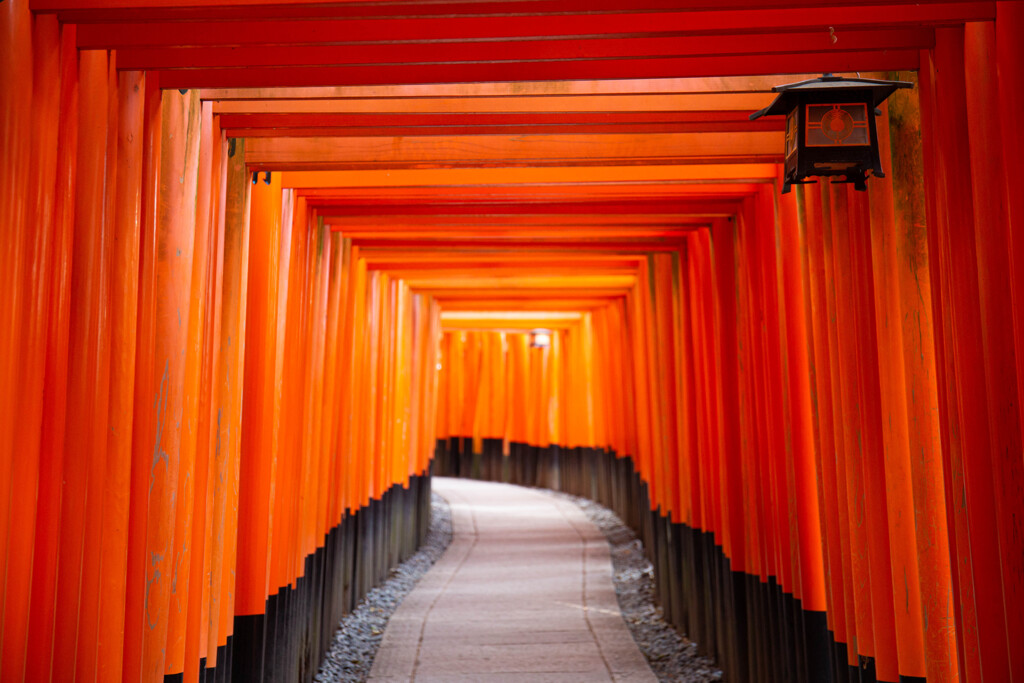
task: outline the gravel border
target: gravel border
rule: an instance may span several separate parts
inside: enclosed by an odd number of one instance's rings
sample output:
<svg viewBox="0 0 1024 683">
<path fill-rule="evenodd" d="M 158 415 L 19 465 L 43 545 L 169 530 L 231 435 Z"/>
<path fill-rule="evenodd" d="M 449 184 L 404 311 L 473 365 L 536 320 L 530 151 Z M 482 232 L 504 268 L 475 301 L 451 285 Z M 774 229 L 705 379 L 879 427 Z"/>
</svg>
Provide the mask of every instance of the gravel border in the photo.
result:
<svg viewBox="0 0 1024 683">
<path fill-rule="evenodd" d="M 353 611 L 342 619 L 330 649 L 325 656 L 315 680 L 322 683 L 362 682 L 368 678 L 373 662 L 383 638 L 384 630 L 390 617 L 419 580 L 444 553 L 452 538 L 451 512 L 447 502 L 437 494 L 431 494 L 431 519 L 428 532 L 420 549 L 406 561 L 391 571 L 389 578 L 381 585 L 372 589 Z"/>
<path fill-rule="evenodd" d="M 611 510 L 591 500 L 549 490 L 552 495 L 575 503 L 605 535 L 610 546 L 613 566 L 613 580 L 621 612 L 634 639 L 659 681 L 663 683 L 701 683 L 723 681 L 723 673 L 710 658 L 698 655 L 696 644 L 682 636 L 664 620 L 662 611 L 654 599 L 653 567 L 644 553 L 642 542 L 628 526 Z"/>
</svg>

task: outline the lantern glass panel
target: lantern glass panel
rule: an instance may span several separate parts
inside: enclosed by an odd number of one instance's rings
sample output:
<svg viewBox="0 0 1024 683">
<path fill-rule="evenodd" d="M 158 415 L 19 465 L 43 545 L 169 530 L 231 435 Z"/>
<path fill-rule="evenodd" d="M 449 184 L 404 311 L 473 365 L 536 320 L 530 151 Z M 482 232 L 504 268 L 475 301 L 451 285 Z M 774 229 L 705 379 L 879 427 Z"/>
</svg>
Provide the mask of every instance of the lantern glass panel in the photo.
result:
<svg viewBox="0 0 1024 683">
<path fill-rule="evenodd" d="M 798 136 L 797 109 L 793 109 L 787 116 L 786 133 L 786 150 L 785 155 L 786 159 L 796 152 L 798 144 Z"/>
<path fill-rule="evenodd" d="M 870 146 L 870 133 L 867 104 L 862 103 L 807 104 L 805 112 L 806 118 L 805 147 L 842 147 L 863 145 Z"/>
</svg>

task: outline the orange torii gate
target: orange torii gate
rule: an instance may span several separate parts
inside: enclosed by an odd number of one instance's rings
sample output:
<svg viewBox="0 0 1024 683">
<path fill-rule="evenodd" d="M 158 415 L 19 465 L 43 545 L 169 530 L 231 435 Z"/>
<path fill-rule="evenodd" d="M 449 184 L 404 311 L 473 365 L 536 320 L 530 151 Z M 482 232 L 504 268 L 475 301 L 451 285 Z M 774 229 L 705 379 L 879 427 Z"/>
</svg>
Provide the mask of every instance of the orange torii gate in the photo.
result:
<svg viewBox="0 0 1024 683">
<path fill-rule="evenodd" d="M 446 468 L 465 453 L 471 474 L 546 483 L 605 500 L 642 531 L 656 565 L 659 595 L 671 620 L 711 651 L 735 680 L 1024 681 L 1024 461 L 1021 426 L 1024 416 L 1024 250 L 1020 167 L 1024 11 L 1016 0 L 835 5 L 815 0 L 768 8 L 757 2 L 570 0 L 356 3 L 315 0 L 224 0 L 208 7 L 168 0 L 8 0 L 0 5 L 0 226 L 0 268 L 10 283 L 0 298 L 0 600 L 2 680 L 296 680 L 311 677 L 338 617 L 420 538 L 432 457 Z M 866 194 L 821 182 L 778 195 L 782 125 L 743 118 L 772 99 L 768 87 L 809 72 L 917 72 L 915 92 L 894 95 L 879 120 L 887 180 L 872 179 Z M 551 347 L 530 349 L 526 331 L 552 328 Z"/>
</svg>

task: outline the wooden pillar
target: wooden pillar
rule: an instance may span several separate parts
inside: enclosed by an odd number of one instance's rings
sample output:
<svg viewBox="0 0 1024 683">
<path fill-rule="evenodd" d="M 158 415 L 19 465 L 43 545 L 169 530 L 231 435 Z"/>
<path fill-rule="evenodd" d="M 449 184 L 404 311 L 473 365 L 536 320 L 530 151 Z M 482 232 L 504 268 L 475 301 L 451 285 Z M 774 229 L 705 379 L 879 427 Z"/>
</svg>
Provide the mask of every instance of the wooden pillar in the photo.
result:
<svg viewBox="0 0 1024 683">
<path fill-rule="evenodd" d="M 877 361 L 880 380 L 879 389 L 889 529 L 888 533 L 891 558 L 891 577 L 900 673 L 905 676 L 922 677 L 926 674 L 917 540 L 915 534 L 918 519 L 913 487 L 904 356 L 903 319 L 900 296 L 900 249 L 904 245 L 898 234 L 894 209 L 893 180 L 870 184 L 870 230 L 874 303 L 874 319 L 878 350 Z M 889 115 L 887 107 L 883 106 L 883 114 L 878 118 L 880 150 L 885 166 L 890 167 Z M 935 390 L 934 385 L 920 398 L 922 402 Z"/>
<path fill-rule="evenodd" d="M 185 683 L 194 683 L 199 679 L 201 661 L 207 655 L 212 547 L 212 517 L 215 486 L 214 470 L 217 447 L 217 416 L 214 411 L 219 364 L 217 350 L 220 339 L 221 302 L 220 287 L 223 280 L 223 223 L 221 219 L 222 183 L 226 173 L 224 162 L 225 143 L 217 118 L 212 115 L 212 102 L 203 102 L 200 147 L 201 158 L 197 183 L 199 188 L 208 187 L 208 192 L 199 191 L 196 212 L 197 241 L 200 234 L 207 234 L 208 252 L 202 261 L 203 273 L 207 288 L 202 325 L 204 330 L 201 358 L 196 426 L 194 511 L 188 600 L 183 665 Z M 199 262 L 198 253 L 194 261 Z"/>
<path fill-rule="evenodd" d="M 719 438 L 722 450 L 722 486 L 721 499 L 725 504 L 723 511 L 723 545 L 734 572 L 746 571 L 746 557 L 743 526 L 743 503 L 739 435 L 739 413 L 736 320 L 735 247 L 735 221 L 721 221 L 714 225 L 712 234 L 716 292 L 716 318 L 715 323 L 719 362 L 718 375 L 721 386 L 718 411 L 722 417 Z"/>
<path fill-rule="evenodd" d="M 280 204 L 280 243 L 277 310 L 278 334 L 275 361 L 281 368 L 281 382 L 278 386 L 279 426 L 276 436 L 278 457 L 274 478 L 275 495 L 270 519 L 272 543 L 268 548 L 270 565 L 268 581 L 268 589 L 273 601 L 280 599 L 295 577 L 296 537 L 299 512 L 295 503 L 299 495 L 298 486 L 303 458 L 302 443 L 303 390 L 305 378 L 304 366 L 307 352 L 305 334 L 302 328 L 307 278 L 306 243 L 306 227 L 293 221 L 291 194 L 285 190 Z M 264 657 L 265 678 L 276 681 L 285 672 L 274 668 L 280 665 L 280 644 L 275 644 L 268 629 L 267 650 Z"/>
<path fill-rule="evenodd" d="M 0 225 L 9 226 L 9 234 L 0 244 L 0 267 L 13 284 L 0 297 L 0 448 L 4 452 L 12 452 L 17 414 L 20 344 L 18 335 L 21 328 L 24 300 L 23 289 L 27 279 L 24 269 L 24 244 L 29 226 L 29 190 L 31 158 L 32 122 L 31 118 L 33 65 L 31 14 L 26 0 L 13 1 L 0 8 L 0 92 L 5 103 L 4 116 L 0 121 L 0 170 L 7 181 L 0 184 Z M 0 460 L 0 557 L 8 557 L 8 538 L 10 523 L 10 498 L 12 491 L 12 459 L 4 458 Z M 0 617 L 4 611 L 5 593 L 0 593 Z"/>
<path fill-rule="evenodd" d="M 647 343 L 646 339 L 647 319 L 643 299 L 642 288 L 647 287 L 645 273 L 638 274 L 639 284 L 634 288 L 628 299 L 629 314 L 631 319 L 627 328 L 630 334 L 630 345 L 632 353 L 632 375 L 634 379 L 633 394 L 635 398 L 637 429 L 637 439 L 636 466 L 643 480 L 650 484 L 652 475 L 649 463 L 654 448 L 653 441 L 655 433 L 652 422 L 651 396 L 649 391 Z"/>
<path fill-rule="evenodd" d="M 44 387 L 44 401 L 40 448 L 39 479 L 33 561 L 27 668 L 27 676 L 34 678 L 49 678 L 52 660 L 59 539 L 65 425 L 67 406 L 67 379 L 70 320 L 70 296 L 76 187 L 78 119 L 78 57 L 74 27 L 64 26 L 61 32 L 60 60 L 60 119 L 57 134 L 57 175 L 54 189 L 55 201 L 54 271 L 49 306 Z"/>
<path fill-rule="evenodd" d="M 223 184 L 224 200 L 218 218 L 222 230 L 219 260 L 221 274 L 220 297 L 220 329 L 215 350 L 217 368 L 214 389 L 215 432 L 211 458 L 212 502 L 209 606 L 207 612 L 206 668 L 226 674 L 231 665 L 231 659 L 225 659 L 227 639 L 234 634 L 239 497 L 238 482 L 241 455 L 245 346 L 249 261 L 250 192 L 252 187 L 245 163 L 245 139 L 229 139 L 227 143 Z"/>
<path fill-rule="evenodd" d="M 199 103 L 197 98 L 190 113 L 190 133 L 195 136 L 195 143 L 190 142 L 192 155 L 186 159 L 188 176 L 194 191 L 186 210 L 191 210 L 191 224 L 193 232 L 193 255 L 189 276 L 189 304 L 187 316 L 183 312 L 181 323 L 187 331 L 183 373 L 183 399 L 180 417 L 181 431 L 180 463 L 175 502 L 173 557 L 173 585 L 168 614 L 168 637 L 166 647 L 165 675 L 181 675 L 186 669 L 185 652 L 193 561 L 195 556 L 202 557 L 202 541 L 196 547 L 193 527 L 196 521 L 198 488 L 205 487 L 206 464 L 197 462 L 199 413 L 203 388 L 200 382 L 205 348 L 207 311 L 210 306 L 208 272 L 211 242 L 209 214 L 211 196 L 212 154 L 212 109 Z M 194 670 L 197 663 L 188 663 L 188 669 Z"/>
<path fill-rule="evenodd" d="M 330 464 L 324 475 L 331 483 L 328 489 L 324 522 L 328 531 L 342 521 L 343 478 L 340 473 L 340 454 L 337 445 L 341 420 L 340 409 L 342 377 L 339 371 L 342 355 L 341 348 L 346 298 L 345 289 L 346 277 L 344 239 L 339 232 L 329 231 L 326 238 L 330 243 L 330 253 L 327 325 L 325 341 L 326 353 L 325 361 L 324 414 L 321 437 L 323 450 L 329 455 Z"/>
<path fill-rule="evenodd" d="M 859 382 L 857 351 L 860 338 L 853 302 L 854 293 L 850 260 L 849 226 L 846 188 L 822 182 L 822 196 L 828 200 L 828 219 L 825 236 L 826 277 L 830 279 L 829 298 L 830 317 L 834 321 L 834 335 L 832 341 L 833 396 L 837 485 L 840 498 L 840 517 L 844 539 L 844 586 L 847 591 L 847 609 L 852 618 L 853 628 L 848 630 L 850 664 L 866 663 L 875 656 L 870 590 L 865 590 L 870 584 L 867 528 L 865 523 L 866 505 L 860 447 L 861 416 L 858 392 Z"/>
<path fill-rule="evenodd" d="M 930 195 L 929 214 L 936 217 L 936 230 L 930 236 L 929 252 L 939 255 L 941 274 L 941 298 L 935 312 L 937 334 L 943 334 L 940 391 L 944 391 L 946 412 L 941 426 L 947 478 L 947 511 L 952 514 L 950 543 L 957 574 L 957 595 L 960 611 L 961 656 L 963 680 L 1010 680 L 1009 659 L 1001 583 L 985 575 L 1000 563 L 997 514 L 992 465 L 993 444 L 988 402 L 977 398 L 989 396 L 975 231 L 975 208 L 972 194 L 964 188 L 971 163 L 969 140 L 962 133 L 968 129 L 964 64 L 964 33 L 962 28 L 938 29 L 934 55 L 927 53 L 922 74 L 922 109 L 926 140 L 934 145 L 925 158 L 928 181 L 935 186 Z"/>
<path fill-rule="evenodd" d="M 717 496 L 722 503 L 720 541 L 732 575 L 722 575 L 726 597 L 722 603 L 731 606 L 733 619 L 745 619 L 746 603 L 743 573 L 752 570 L 745 534 L 743 463 L 740 438 L 740 380 L 738 363 L 739 345 L 737 326 L 738 315 L 737 252 L 737 224 L 734 220 L 717 220 L 711 228 L 711 251 L 713 255 L 715 351 L 718 363 L 716 372 L 719 383 L 717 411 L 721 418 L 719 424 L 719 458 L 720 490 Z M 734 631 L 736 636 L 724 645 L 739 681 L 748 680 L 746 672 L 748 663 L 746 630 L 736 623 L 732 629 L 725 623 L 723 632 Z"/>
<path fill-rule="evenodd" d="M 121 72 L 118 83 L 118 113 L 116 173 L 115 199 L 113 219 L 113 260 L 111 265 L 110 316 L 111 329 L 109 423 L 107 438 L 107 464 L 104 493 L 103 574 L 99 592 L 100 602 L 98 676 L 101 681 L 121 681 L 123 661 L 129 518 L 131 490 L 132 446 L 136 349 L 136 324 L 144 127 L 145 75 L 140 72 Z"/>
<path fill-rule="evenodd" d="M 144 92 L 144 124 L 138 296 L 132 445 L 133 465 L 131 472 L 131 491 L 149 491 L 150 477 L 144 466 L 135 466 L 134 463 L 152 461 L 152 397 L 156 389 L 153 373 L 156 327 L 156 266 L 163 118 L 162 96 L 156 75 L 147 74 Z M 130 501 L 123 675 L 126 682 L 139 681 L 141 676 L 143 633 L 145 618 L 147 559 L 148 496 L 132 495 Z"/>
<path fill-rule="evenodd" d="M 843 369 L 840 346 L 841 335 L 837 303 L 842 300 L 839 290 L 839 277 L 834 258 L 835 251 L 833 222 L 835 214 L 830 187 L 825 181 L 819 181 L 817 195 L 820 199 L 822 235 L 822 263 L 825 294 L 825 309 L 827 320 L 828 347 L 832 413 L 832 450 L 822 452 L 832 453 L 837 499 L 837 518 L 839 530 L 843 595 L 844 603 L 847 665 L 857 668 L 861 651 L 870 656 L 871 634 L 862 631 L 861 626 L 864 620 L 863 605 L 859 605 L 855 586 L 860 585 L 855 578 L 863 575 L 855 571 L 853 551 L 858 546 L 851 529 L 851 499 L 848 483 L 848 471 L 846 463 L 847 440 L 844 430 L 848 398 L 844 388 Z M 866 650 L 860 644 L 865 642 Z"/>
<path fill-rule="evenodd" d="M 251 203 L 247 301 L 245 327 L 245 356 L 239 487 L 235 614 L 236 618 L 236 647 L 232 670 L 234 681 L 260 681 L 263 677 L 264 613 L 269 584 L 271 537 L 271 512 L 274 502 L 273 492 L 277 455 L 276 443 L 279 369 L 277 365 L 279 269 L 281 222 L 281 191 L 279 178 L 274 176 L 269 186 L 260 177 L 251 189 Z"/>
<path fill-rule="evenodd" d="M 1019 420 L 1024 425 L 1024 193 L 1017 190 L 1024 185 L 1024 171 L 1019 161 L 1024 155 L 1024 132 L 1016 123 L 1024 103 L 1020 86 L 1024 81 L 1024 42 L 1019 39 L 1024 29 L 1024 5 L 1006 0 L 997 3 L 997 15 L 995 26 L 997 83 L 1014 84 L 1000 89 L 997 97 L 1001 115 L 1002 126 L 999 144 L 1003 153 L 1003 182 L 1005 189 L 1007 230 L 1009 239 L 1010 281 L 1013 302 L 1012 313 L 1017 364 L 1018 405 L 1021 415 Z"/>
<path fill-rule="evenodd" d="M 853 191 L 847 184 L 850 214 L 849 219 L 851 265 L 858 336 L 857 356 L 860 412 L 861 416 L 859 443 L 864 492 L 870 577 L 870 594 L 877 677 L 878 681 L 897 681 L 900 675 L 894 609 L 895 597 L 893 588 L 892 561 L 889 539 L 890 528 L 889 517 L 903 510 L 910 511 L 912 498 L 900 499 L 901 508 L 890 513 L 887 499 L 888 485 L 880 390 L 878 337 L 876 332 L 874 283 L 872 274 L 871 229 L 867 194 Z M 907 483 L 893 480 L 893 487 Z M 900 590 L 900 598 L 907 599 Z"/>
<path fill-rule="evenodd" d="M 1020 376 L 1014 341 L 1014 316 L 1006 314 L 1014 308 L 1011 286 L 1009 227 L 1006 209 L 1010 194 L 1019 191 L 1005 184 L 1003 156 L 1003 130 L 1016 125 L 1016 117 L 1002 126 L 997 115 L 1002 90 L 997 75 L 995 33 L 993 22 L 972 22 L 965 26 L 965 52 L 966 94 L 972 104 L 967 110 L 971 151 L 970 164 L 974 202 L 974 236 L 976 248 L 985 380 L 991 441 L 990 479 L 994 487 L 1005 637 L 1012 681 L 1024 681 L 1024 649 L 1016 646 L 1024 637 L 1024 468 L 1018 385 Z M 985 567 L 984 581 L 994 581 L 996 573 L 992 567 Z"/>
<path fill-rule="evenodd" d="M 781 247 L 782 289 L 786 360 L 786 380 L 790 431 L 788 458 L 792 463 L 795 510 L 799 575 L 798 596 L 804 613 L 810 681 L 827 678 L 828 674 L 825 562 L 825 537 L 817 471 L 818 453 L 815 443 L 813 375 L 811 371 L 811 355 L 814 350 L 810 333 L 812 309 L 808 306 L 810 281 L 807 276 L 806 231 L 798 218 L 800 194 L 789 194 L 780 199 L 781 224 L 776 235 Z"/>
<path fill-rule="evenodd" d="M 58 158 L 57 144 L 61 96 L 60 30 L 54 17 L 42 17 L 32 21 L 31 54 L 4 55 L 31 75 L 31 119 L 23 121 L 30 124 L 30 162 L 25 179 L 8 176 L 10 185 L 17 188 L 27 181 L 29 190 L 23 197 L 9 197 L 12 206 L 23 201 L 21 224 L 7 223 L 4 240 L 19 241 L 16 266 L 9 272 L 9 287 L 2 297 L 21 300 L 4 302 L 22 310 L 14 321 L 4 320 L 12 328 L 3 333 L 21 349 L 6 348 L 3 352 L 10 353 L 16 378 L 3 388 L 2 406 L 14 411 L 0 420 L 9 421 L 10 431 L 0 442 L 0 450 L 18 455 L 0 465 L 5 471 L 0 480 L 9 479 L 9 505 L 5 501 L 8 491 L 0 489 L 0 502 L 9 506 L 0 515 L 0 533 L 7 541 L 0 544 L 0 555 L 6 558 L 4 583 L 0 586 L 0 626 L 3 630 L 0 678 L 19 680 L 25 675 L 28 652 L 31 589 L 37 513 L 37 493 L 40 481 L 40 445 L 43 416 L 51 292 L 60 268 L 55 268 L 54 247 L 58 233 L 55 196 Z M 11 100 L 29 97 L 29 92 L 11 93 Z M 5 40 L 18 41 L 23 49 L 24 41 L 1 32 Z M 28 56 L 32 62 L 17 64 Z M 11 11 L 24 12 L 19 6 Z M 16 19 L 10 27 L 18 28 Z"/>
<path fill-rule="evenodd" d="M 680 498 L 686 502 L 676 521 L 686 524 L 691 530 L 704 530 L 703 498 L 700 474 L 711 449 L 701 445 L 706 438 L 700 418 L 704 408 L 701 404 L 707 390 L 704 375 L 702 335 L 704 330 L 699 307 L 695 302 L 702 294 L 695 272 L 698 267 L 696 261 L 704 257 L 699 250 L 693 248 L 695 240 L 688 239 L 686 248 L 680 255 L 677 276 L 679 283 L 679 340 L 678 344 L 680 400 L 677 418 L 681 424 L 680 455 L 683 461 L 680 467 Z M 611 395 L 622 384 L 609 381 L 607 392 Z M 619 410 L 609 407 L 610 416 L 618 414 Z"/>
<path fill-rule="evenodd" d="M 891 161 L 894 231 L 891 235 L 873 233 L 882 251 L 880 257 L 899 287 L 899 315 L 904 373 L 903 401 L 907 412 L 907 432 L 915 509 L 914 524 L 916 539 L 927 679 L 931 681 L 958 681 L 956 635 L 941 446 L 939 434 L 939 387 L 937 375 L 932 303 L 937 294 L 932 285 L 934 254 L 929 253 L 928 224 L 936 222 L 926 216 L 925 184 L 921 144 L 921 108 L 918 90 L 896 92 L 888 101 L 888 116 L 881 122 L 889 127 L 889 134 L 880 140 L 884 151 L 891 139 L 891 154 L 882 158 Z"/>
<path fill-rule="evenodd" d="M 780 316 L 781 277 L 779 273 L 778 220 L 773 188 L 764 184 L 754 199 L 757 225 L 755 236 L 759 275 L 758 304 L 765 323 L 761 326 L 761 363 L 763 374 L 761 393 L 765 440 L 760 446 L 762 453 L 768 455 L 771 487 L 771 553 L 774 557 L 771 570 L 782 593 L 794 595 L 794 570 L 792 551 L 794 538 L 790 526 L 790 505 L 787 443 L 791 443 L 791 420 L 787 410 L 784 371 L 783 323 Z M 789 633 L 779 633 L 780 638 L 788 638 Z M 782 615 L 777 613 L 772 616 L 779 619 Z"/>
<path fill-rule="evenodd" d="M 334 523 L 328 523 L 328 500 L 335 483 L 330 478 L 332 449 L 328 448 L 324 432 L 325 426 L 330 424 L 331 416 L 326 415 L 325 408 L 330 405 L 328 389 L 332 376 L 327 370 L 327 355 L 329 351 L 325 343 L 329 333 L 330 275 L 333 258 L 331 232 L 307 207 L 306 200 L 296 198 L 296 223 L 311 226 L 307 233 L 309 252 L 313 255 L 310 276 L 314 289 L 310 319 L 312 328 L 313 350 L 310 374 L 312 387 L 308 393 L 305 420 L 309 446 L 310 466 L 304 473 L 304 483 L 309 503 L 304 509 L 305 515 L 302 542 L 303 558 L 317 551 Z"/>
<path fill-rule="evenodd" d="M 140 624 L 138 613 L 134 615 L 136 631 L 126 633 L 129 639 L 141 631 L 141 655 L 138 666 L 129 660 L 126 641 L 126 678 L 149 680 L 165 675 L 171 604 L 180 567 L 175 566 L 175 534 L 181 463 L 186 364 L 192 276 L 199 141 L 199 101 L 197 92 L 164 91 L 161 95 L 161 127 L 159 180 L 154 230 L 150 232 L 146 192 L 148 185 L 144 171 L 144 226 L 142 238 L 140 302 L 140 329 L 137 358 L 136 427 L 133 437 L 133 495 L 142 499 L 141 553 L 140 574 L 129 574 L 129 582 L 143 581 Z M 192 464 L 184 463 L 185 472 L 190 472 Z M 137 479 L 135 468 L 144 470 Z"/>
<path fill-rule="evenodd" d="M 87 51 L 80 54 L 80 86 L 92 94 L 81 103 L 77 166 L 80 174 L 75 203 L 74 266 L 72 270 L 70 336 L 68 372 L 68 415 L 65 438 L 58 580 L 53 675 L 55 680 L 72 680 L 79 664 L 95 666 L 95 634 L 99 549 L 97 533 L 102 529 L 100 511 L 107 442 L 107 392 L 109 384 L 109 320 L 105 309 L 110 283 L 109 237 L 105 196 L 109 89 L 108 54 L 102 51 Z M 79 638 L 79 620 L 91 641 Z"/>
<path fill-rule="evenodd" d="M 844 545 L 841 530 L 835 451 L 835 436 L 833 408 L 832 366 L 827 295 L 828 280 L 825 273 L 824 242 L 821 207 L 821 190 L 819 185 L 797 186 L 798 216 L 806 244 L 806 280 L 808 284 L 807 302 L 814 362 L 810 367 L 814 404 L 813 418 L 820 456 L 816 463 L 819 494 L 819 503 L 825 546 L 824 560 L 828 566 L 827 598 L 828 602 L 827 624 L 837 642 L 845 645 L 850 642 L 847 629 L 846 588 L 844 582 Z M 847 665 L 845 658 L 840 664 Z"/>
<path fill-rule="evenodd" d="M 678 306 L 673 293 L 673 257 L 669 254 L 655 254 L 651 259 L 652 276 L 654 296 L 650 334 L 655 342 L 653 348 L 656 359 L 652 374 L 656 395 L 657 416 L 660 445 L 658 452 L 663 489 L 662 514 L 671 514 L 672 522 L 679 522 L 680 464 L 679 436 L 678 430 L 681 426 L 677 419 L 678 403 L 676 383 L 678 378 L 675 353 L 677 338 L 675 319 Z"/>
<path fill-rule="evenodd" d="M 105 570 L 115 575 L 124 571 L 121 557 L 104 555 L 106 537 L 117 547 L 123 540 L 126 530 L 123 520 L 112 519 L 109 529 L 104 518 L 105 506 L 116 501 L 126 502 L 129 491 L 119 489 L 127 484 L 125 461 L 108 461 L 106 447 L 92 454 L 87 499 L 85 551 L 81 584 L 82 598 L 78 628 L 79 645 L 77 671 L 79 676 L 94 676 L 97 666 L 100 613 L 100 583 Z M 102 183 L 104 242 L 102 249 L 106 279 L 101 297 L 101 314 L 106 320 L 106 338 L 103 342 L 100 361 L 109 374 L 102 381 L 102 409 L 107 410 L 109 395 L 116 381 L 123 379 L 110 371 L 113 331 L 109 310 L 115 284 L 112 278 L 114 222 L 115 218 L 118 112 L 118 89 L 115 52 L 108 53 L 106 72 L 106 138 L 104 176 Z M 123 515 L 127 510 L 117 508 L 115 503 L 109 512 Z M 106 432 L 108 415 L 103 415 L 102 422 Z M 106 497 L 107 491 L 115 492 L 113 500 Z"/>
</svg>

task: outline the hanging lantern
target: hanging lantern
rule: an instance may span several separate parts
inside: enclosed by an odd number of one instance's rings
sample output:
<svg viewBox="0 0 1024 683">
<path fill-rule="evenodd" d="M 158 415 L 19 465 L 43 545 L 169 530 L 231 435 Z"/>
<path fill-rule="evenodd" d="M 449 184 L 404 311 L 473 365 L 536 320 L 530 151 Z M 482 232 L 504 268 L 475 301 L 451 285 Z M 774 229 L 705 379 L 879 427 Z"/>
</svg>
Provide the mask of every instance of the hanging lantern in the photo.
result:
<svg viewBox="0 0 1024 683">
<path fill-rule="evenodd" d="M 786 115 L 785 153 L 783 193 L 789 192 L 791 185 L 809 182 L 808 178 L 819 176 L 846 176 L 844 182 L 853 183 L 856 190 L 866 191 L 866 174 L 870 171 L 875 177 L 884 177 L 879 156 L 875 117 L 881 113 L 876 108 L 897 89 L 914 87 L 910 82 L 839 77 L 826 74 L 820 78 L 773 87 L 772 91 L 780 93 L 771 105 L 750 115 L 750 121 L 763 116 Z"/>
</svg>

